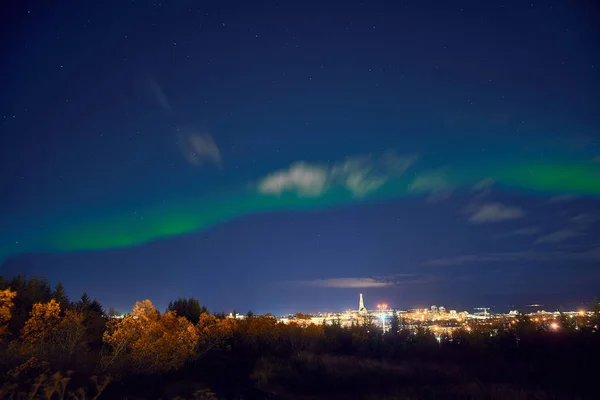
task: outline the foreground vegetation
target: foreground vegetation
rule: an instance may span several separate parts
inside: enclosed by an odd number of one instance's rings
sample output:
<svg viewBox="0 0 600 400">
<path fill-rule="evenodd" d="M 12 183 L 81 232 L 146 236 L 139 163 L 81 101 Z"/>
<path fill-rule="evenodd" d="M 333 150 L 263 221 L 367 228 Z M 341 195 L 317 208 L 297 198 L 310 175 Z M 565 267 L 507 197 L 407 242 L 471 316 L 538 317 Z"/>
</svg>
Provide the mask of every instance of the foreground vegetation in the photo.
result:
<svg viewBox="0 0 600 400">
<path fill-rule="evenodd" d="M 521 314 L 515 324 L 475 325 L 438 341 L 426 328 L 413 332 L 396 327 L 384 335 L 368 321 L 349 328 L 333 325 L 280 324 L 272 316 L 252 316 L 241 321 L 211 314 L 194 299 L 180 299 L 170 304 L 166 312 L 161 313 L 147 300 L 136 303 L 131 314 L 123 318 L 109 318 L 117 312 L 105 309 L 85 294 L 77 301 L 70 301 L 60 283 L 52 290 L 44 279 L 18 277 L 8 281 L 0 276 L 0 399 L 102 399 L 106 398 L 155 399 L 277 398 L 294 399 L 325 398 L 379 399 L 464 398 L 504 399 L 597 398 L 596 378 L 599 372 L 600 340 L 600 309 L 597 305 L 591 317 L 562 318 L 559 331 L 549 331 Z"/>
</svg>

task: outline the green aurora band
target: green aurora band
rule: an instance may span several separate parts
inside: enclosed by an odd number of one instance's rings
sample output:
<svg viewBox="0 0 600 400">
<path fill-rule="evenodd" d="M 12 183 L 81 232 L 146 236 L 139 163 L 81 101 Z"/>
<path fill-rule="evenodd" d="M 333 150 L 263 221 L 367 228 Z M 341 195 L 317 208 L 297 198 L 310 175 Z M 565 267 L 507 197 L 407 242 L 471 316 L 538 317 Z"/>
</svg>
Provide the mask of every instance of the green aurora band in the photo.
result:
<svg viewBox="0 0 600 400">
<path fill-rule="evenodd" d="M 346 204 L 382 201 L 411 196 L 424 195 L 411 189 L 410 185 L 417 175 L 413 174 L 412 169 L 398 177 L 391 178 L 381 187 L 367 196 L 357 197 L 343 187 L 332 187 L 319 196 L 309 197 L 290 192 L 275 195 L 261 194 L 254 185 L 209 196 L 149 208 L 144 212 L 125 212 L 58 227 L 53 227 L 34 241 L 17 245 L 4 245 L 0 250 L 0 259 L 21 253 L 66 252 L 121 248 L 139 245 L 155 240 L 204 230 L 214 225 L 247 215 L 276 210 L 322 209 Z M 557 164 L 528 162 L 519 164 L 508 164 L 487 168 L 467 168 L 448 170 L 444 176 L 453 189 L 470 187 L 484 179 L 493 179 L 495 187 L 522 190 L 541 195 L 571 194 L 596 197 L 600 197 L 600 163 L 586 162 Z"/>
</svg>

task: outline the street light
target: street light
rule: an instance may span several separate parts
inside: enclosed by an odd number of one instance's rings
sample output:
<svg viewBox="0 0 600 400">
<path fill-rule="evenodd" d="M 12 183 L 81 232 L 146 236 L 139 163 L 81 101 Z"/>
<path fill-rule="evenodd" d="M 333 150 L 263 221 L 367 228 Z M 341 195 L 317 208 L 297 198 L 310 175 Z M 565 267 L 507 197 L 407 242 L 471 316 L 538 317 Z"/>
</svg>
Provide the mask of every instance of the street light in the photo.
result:
<svg viewBox="0 0 600 400">
<path fill-rule="evenodd" d="M 388 306 L 387 304 L 378 304 L 377 307 L 379 311 L 380 309 L 381 315 L 381 316 L 383 332 L 384 333 L 386 332 L 385 319 L 385 311 L 387 310 Z"/>
</svg>

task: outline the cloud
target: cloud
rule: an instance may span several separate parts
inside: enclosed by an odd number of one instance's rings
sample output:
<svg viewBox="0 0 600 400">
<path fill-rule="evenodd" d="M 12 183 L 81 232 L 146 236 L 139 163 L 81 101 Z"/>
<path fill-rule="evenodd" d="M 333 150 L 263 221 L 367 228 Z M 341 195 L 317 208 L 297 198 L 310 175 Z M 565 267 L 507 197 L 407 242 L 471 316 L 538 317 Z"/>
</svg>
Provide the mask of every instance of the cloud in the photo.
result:
<svg viewBox="0 0 600 400">
<path fill-rule="evenodd" d="M 377 288 L 393 286 L 394 282 L 378 280 L 374 278 L 366 277 L 361 278 L 336 278 L 316 280 L 305 282 L 312 286 L 334 288 Z"/>
<path fill-rule="evenodd" d="M 178 139 L 177 143 L 183 155 L 187 162 L 193 165 L 200 165 L 207 162 L 212 163 L 218 166 L 222 165 L 221 155 L 218 147 L 211 136 L 208 134 L 202 134 L 187 130 L 180 133 Z"/>
<path fill-rule="evenodd" d="M 556 243 L 571 239 L 571 238 L 578 237 L 584 235 L 584 233 L 571 229 L 562 229 L 549 234 L 543 236 L 539 238 L 535 241 L 535 244 L 548 243 Z"/>
<path fill-rule="evenodd" d="M 596 221 L 597 217 L 596 215 L 589 213 L 580 213 L 570 219 L 570 222 L 580 225 L 588 225 Z"/>
<path fill-rule="evenodd" d="M 525 215 L 525 211 L 521 208 L 517 206 L 510 206 L 499 203 L 487 203 L 485 204 L 476 204 L 470 205 L 466 211 L 471 213 L 469 220 L 469 222 L 474 223 L 498 222 L 501 221 L 519 219 Z"/>
<path fill-rule="evenodd" d="M 421 264 L 424 266 L 454 266 L 472 263 L 503 262 L 540 261 L 600 261 L 600 243 L 586 250 L 578 252 L 554 251 L 547 252 L 529 251 L 494 253 L 472 254 L 450 257 L 445 257 L 429 260 Z"/>
<path fill-rule="evenodd" d="M 316 287 L 341 288 L 378 288 L 402 285 L 416 285 L 433 283 L 438 279 L 430 274 L 393 274 L 395 275 L 384 276 L 362 277 L 320 279 L 296 282 L 303 284 Z"/>
<path fill-rule="evenodd" d="M 578 196 L 576 195 L 568 194 L 564 194 L 562 195 L 554 196 L 547 200 L 547 203 L 554 204 L 568 202 L 578 198 Z"/>
<path fill-rule="evenodd" d="M 491 188 L 494 182 L 491 178 L 487 178 L 478 182 L 474 185 L 472 189 L 476 191 L 486 190 Z"/>
<path fill-rule="evenodd" d="M 540 229 L 537 227 L 528 227 L 524 228 L 518 229 L 512 232 L 512 235 L 521 236 L 535 235 L 536 234 L 540 232 Z"/>
<path fill-rule="evenodd" d="M 436 202 L 444 200 L 450 197 L 453 189 L 445 177 L 444 173 L 441 171 L 434 171 L 436 172 L 423 173 L 416 176 L 409 186 L 409 190 L 416 192 L 429 192 L 430 194 L 427 200 L 430 202 Z"/>
<path fill-rule="evenodd" d="M 155 78 L 150 75 L 147 75 L 142 78 L 142 82 L 145 87 L 149 92 L 159 106 L 164 110 L 168 112 L 172 112 L 172 108 L 167 98 L 159 84 L 157 82 Z"/>
<path fill-rule="evenodd" d="M 416 156 L 398 156 L 394 151 L 388 151 L 375 161 L 369 156 L 352 157 L 331 166 L 323 164 L 311 164 L 304 162 L 293 163 L 289 168 L 271 173 L 258 182 L 258 191 L 264 194 L 279 195 L 285 192 L 294 192 L 301 196 L 316 197 L 321 195 L 334 186 L 344 187 L 357 197 L 361 197 L 377 190 L 391 178 L 403 174 L 416 160 Z"/>
<path fill-rule="evenodd" d="M 445 257 L 429 260 L 423 263 L 424 266 L 447 266 L 462 265 L 467 263 L 480 262 L 494 262 L 511 261 L 519 259 L 528 258 L 528 252 L 515 252 L 513 253 L 495 253 L 473 254 L 464 255 L 452 257 Z"/>
<path fill-rule="evenodd" d="M 300 195 L 309 197 L 318 196 L 322 194 L 328 184 L 328 172 L 326 168 L 312 166 L 305 163 L 296 163 L 287 170 L 279 171 L 269 175 L 260 182 L 258 188 L 261 193 L 268 194 L 280 194 L 287 191 L 295 191 Z"/>
<path fill-rule="evenodd" d="M 450 187 L 442 172 L 432 172 L 418 175 L 412 182 L 409 186 L 410 189 L 414 191 L 434 191 L 446 189 Z"/>
<path fill-rule="evenodd" d="M 538 234 L 540 232 L 540 228 L 533 226 L 532 227 L 528 227 L 522 228 L 509 232 L 502 234 L 496 236 L 496 238 L 505 238 L 515 236 L 529 236 Z"/>
</svg>

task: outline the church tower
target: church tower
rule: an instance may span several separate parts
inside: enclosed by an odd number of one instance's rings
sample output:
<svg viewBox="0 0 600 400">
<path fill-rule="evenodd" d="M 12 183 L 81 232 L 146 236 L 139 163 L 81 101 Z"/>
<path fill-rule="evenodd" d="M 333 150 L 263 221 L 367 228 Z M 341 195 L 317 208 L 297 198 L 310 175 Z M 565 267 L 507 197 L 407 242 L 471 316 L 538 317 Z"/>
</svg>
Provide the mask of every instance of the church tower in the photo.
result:
<svg viewBox="0 0 600 400">
<path fill-rule="evenodd" d="M 363 296 L 361 292 L 359 295 L 359 310 L 358 308 L 359 313 L 366 313 L 367 311 L 367 310 L 364 305 Z"/>
</svg>

